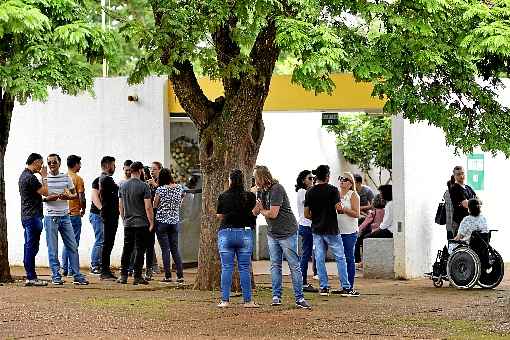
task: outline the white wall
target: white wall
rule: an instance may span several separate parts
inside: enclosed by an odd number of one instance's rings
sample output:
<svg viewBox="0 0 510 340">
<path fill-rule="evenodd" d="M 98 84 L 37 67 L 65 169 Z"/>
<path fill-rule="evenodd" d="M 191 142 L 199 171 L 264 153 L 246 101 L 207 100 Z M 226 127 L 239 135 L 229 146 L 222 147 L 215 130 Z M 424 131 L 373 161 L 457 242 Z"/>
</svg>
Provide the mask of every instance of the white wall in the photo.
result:
<svg viewBox="0 0 510 340">
<path fill-rule="evenodd" d="M 396 225 L 401 222 L 401 231 L 395 232 L 395 276 L 407 278 L 419 277 L 430 270 L 438 249 L 442 248 L 446 240 L 445 227 L 434 224 L 434 219 L 437 207 L 446 188 L 446 182 L 451 176 L 453 167 L 457 165 L 467 166 L 467 157 L 463 155 L 455 156 L 453 148 L 446 146 L 443 131 L 423 123 L 413 125 L 400 117 L 394 117 L 393 122 L 393 188 Z M 510 190 L 510 183 L 505 180 L 510 170 L 510 161 L 501 156 L 494 157 L 485 153 L 485 189 L 476 193 L 483 201 L 483 212 L 487 218 L 491 228 L 497 227 L 500 231 L 494 235 L 492 243 L 506 261 L 510 261 L 510 249 L 503 246 L 510 241 L 510 231 L 506 226 L 508 219 L 507 194 Z"/>
<path fill-rule="evenodd" d="M 97 78 L 94 89 L 95 99 L 87 94 L 76 97 L 67 96 L 52 90 L 47 103 L 29 103 L 25 105 L 15 105 L 6 157 L 6 190 L 10 264 L 21 265 L 23 257 L 23 230 L 19 219 L 20 203 L 17 184 L 19 175 L 24 168 L 27 156 L 32 152 L 37 152 L 45 156 L 55 151 L 63 160 L 62 171 L 67 171 L 65 160 L 69 154 L 76 154 L 82 157 L 82 169 L 80 174 L 85 180 L 87 201 L 90 206 L 90 190 L 92 180 L 100 174 L 100 158 L 105 155 L 115 156 L 117 163 L 117 171 L 113 177 L 118 181 L 122 175 L 122 164 L 125 159 L 139 160 L 146 164 L 156 159 L 169 164 L 169 145 L 168 120 L 165 103 L 167 78 L 150 77 L 142 86 L 129 87 L 125 78 Z M 88 265 L 90 260 L 90 250 L 94 240 L 94 235 L 86 214 L 84 217 L 79 251 L 82 266 Z M 120 222 L 111 263 L 119 265 L 122 248 L 123 228 Z M 43 232 L 40 252 L 36 259 L 38 265 L 48 265 L 45 237 Z M 127 97 L 135 94 L 139 96 L 139 102 L 128 102 Z"/>
<path fill-rule="evenodd" d="M 332 180 L 330 184 L 337 185 L 336 180 L 342 171 L 334 134 L 330 133 L 322 126 L 321 113 L 317 112 L 264 112 L 263 116 L 265 127 L 265 133 L 257 161 L 258 165 L 267 165 L 273 176 L 285 187 L 296 218 L 298 218 L 295 189 L 296 179 L 300 171 L 307 169 L 312 170 L 323 163 L 330 166 Z M 264 218 L 259 218 L 259 223 L 265 224 Z"/>
</svg>

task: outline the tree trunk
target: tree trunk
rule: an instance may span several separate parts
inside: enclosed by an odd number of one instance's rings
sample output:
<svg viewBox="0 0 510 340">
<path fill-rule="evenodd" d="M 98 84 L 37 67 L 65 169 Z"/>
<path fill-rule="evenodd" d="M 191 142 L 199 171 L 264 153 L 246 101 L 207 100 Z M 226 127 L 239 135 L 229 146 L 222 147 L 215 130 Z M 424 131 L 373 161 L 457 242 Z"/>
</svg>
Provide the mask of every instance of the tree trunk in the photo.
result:
<svg viewBox="0 0 510 340">
<path fill-rule="evenodd" d="M 200 161 L 203 178 L 201 231 L 198 261 L 198 273 L 195 284 L 195 289 L 206 290 L 217 289 L 220 285 L 221 268 L 217 244 L 217 234 L 220 221 L 216 217 L 217 200 L 219 195 L 228 188 L 228 175 L 231 170 L 237 168 L 243 172 L 245 179 L 245 187 L 248 191 L 251 184 L 252 173 L 263 136 L 262 107 L 254 108 L 246 108 L 239 103 L 239 107 L 229 112 L 224 109 L 200 134 Z M 239 290 L 238 280 L 233 280 L 233 291 Z M 255 121 L 242 119 L 250 116 L 256 117 Z M 250 114 L 246 114 L 243 110 L 251 110 Z M 253 115 L 253 110 L 259 112 Z"/>
<path fill-rule="evenodd" d="M 0 88 L 0 282 L 8 282 L 12 281 L 8 258 L 8 248 L 7 225 L 5 191 L 4 162 L 5 155 L 9 134 L 11 117 L 14 104 L 14 100 L 7 93 L 3 93 Z"/>
</svg>

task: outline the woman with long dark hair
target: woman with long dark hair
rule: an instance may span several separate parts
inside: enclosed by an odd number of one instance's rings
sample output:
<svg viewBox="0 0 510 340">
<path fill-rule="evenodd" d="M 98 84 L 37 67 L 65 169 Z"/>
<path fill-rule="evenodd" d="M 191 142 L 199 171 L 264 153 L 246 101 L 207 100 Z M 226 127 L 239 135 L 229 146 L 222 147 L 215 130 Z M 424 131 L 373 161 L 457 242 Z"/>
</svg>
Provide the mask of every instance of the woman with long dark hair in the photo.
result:
<svg viewBox="0 0 510 340">
<path fill-rule="evenodd" d="M 307 283 L 308 263 L 312 257 L 313 249 L 313 237 L 311 227 L 311 220 L 304 217 L 304 204 L 306 191 L 313 186 L 313 176 L 310 170 L 302 170 L 299 174 L 296 180 L 295 189 L 297 193 L 297 205 L 299 217 L 298 224 L 298 232 L 301 237 L 302 243 L 302 253 L 300 262 L 300 266 L 303 279 L 303 291 L 308 292 L 318 292 L 318 289 Z"/>
<path fill-rule="evenodd" d="M 182 260 L 178 249 L 179 217 L 180 208 L 184 195 L 184 191 L 181 185 L 175 183 L 169 169 L 164 168 L 160 170 L 158 181 L 159 187 L 156 189 L 154 201 L 154 208 L 157 208 L 156 215 L 156 234 L 161 247 L 163 263 L 165 273 L 165 277 L 161 283 L 167 283 L 172 282 L 170 262 L 170 253 L 176 266 L 177 276 L 177 283 L 184 283 Z"/>
<path fill-rule="evenodd" d="M 217 212 L 217 217 L 221 219 L 221 223 L 218 233 L 218 245 L 221 261 L 221 301 L 217 306 L 221 308 L 229 306 L 230 295 L 234 265 L 234 258 L 237 257 L 238 268 L 240 275 L 241 288 L 243 293 L 244 307 L 249 308 L 255 308 L 259 306 L 252 300 L 251 274 L 250 270 L 251 266 L 251 258 L 253 250 L 253 241 L 252 230 L 256 224 L 256 218 L 252 211 L 255 207 L 256 203 L 256 195 L 245 190 L 243 173 L 239 169 L 235 169 L 230 172 L 229 179 L 229 189 L 221 194 L 218 199 Z"/>
</svg>

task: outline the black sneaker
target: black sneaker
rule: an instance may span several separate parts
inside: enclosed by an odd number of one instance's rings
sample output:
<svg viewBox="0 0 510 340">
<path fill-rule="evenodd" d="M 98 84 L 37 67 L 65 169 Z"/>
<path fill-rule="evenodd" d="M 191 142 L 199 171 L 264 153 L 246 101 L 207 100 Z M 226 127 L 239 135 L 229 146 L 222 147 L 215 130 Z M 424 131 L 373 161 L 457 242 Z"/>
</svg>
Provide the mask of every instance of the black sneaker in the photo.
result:
<svg viewBox="0 0 510 340">
<path fill-rule="evenodd" d="M 272 298 L 272 302 L 271 305 L 274 306 L 278 306 L 282 304 L 281 298 L 277 296 L 273 296 Z"/>
<path fill-rule="evenodd" d="M 64 280 L 60 278 L 55 278 L 57 279 L 52 279 L 52 284 L 55 285 L 63 285 L 65 281 Z"/>
<path fill-rule="evenodd" d="M 88 280 L 84 278 L 81 278 L 77 280 L 75 279 L 73 282 L 74 285 L 89 285 L 89 281 Z"/>
<path fill-rule="evenodd" d="M 308 292 L 315 293 L 319 292 L 319 289 L 318 289 L 314 287 L 312 286 L 314 285 L 308 284 L 303 286 L 303 292 Z"/>
<path fill-rule="evenodd" d="M 343 289 L 340 294 L 341 296 L 346 297 L 359 297 L 360 295 L 361 294 L 353 289 Z"/>
<path fill-rule="evenodd" d="M 173 282 L 172 278 L 170 277 L 166 277 L 159 282 L 163 283 L 168 284 Z"/>
<path fill-rule="evenodd" d="M 176 281 L 177 283 L 182 284 L 184 283 L 184 278 L 178 278 Z"/>
<path fill-rule="evenodd" d="M 133 285 L 139 285 L 139 284 L 143 285 L 147 285 L 149 284 L 149 280 L 148 282 L 145 278 L 135 278 L 133 282 Z"/>
<path fill-rule="evenodd" d="M 322 296 L 328 296 L 330 295 L 330 291 L 329 288 L 320 288 L 319 293 Z"/>
<path fill-rule="evenodd" d="M 304 309 L 311 309 L 312 306 L 303 298 L 298 301 L 296 301 L 296 307 Z"/>
<path fill-rule="evenodd" d="M 103 281 L 116 281 L 118 278 L 110 272 L 111 273 L 105 273 L 100 275 L 100 280 Z"/>
<path fill-rule="evenodd" d="M 127 277 L 123 276 L 122 276 L 118 278 L 116 282 L 120 284 L 127 284 Z"/>
<path fill-rule="evenodd" d="M 47 286 L 49 282 L 37 279 L 29 280 L 27 279 L 25 282 L 25 286 L 28 287 L 32 287 L 30 286 L 36 287 L 40 287 Z"/>
<path fill-rule="evenodd" d="M 99 267 L 91 267 L 89 273 L 90 271 L 90 274 L 96 275 L 100 275 L 101 273 L 101 271 Z"/>
<path fill-rule="evenodd" d="M 152 272 L 147 272 L 144 278 L 146 281 L 152 281 Z"/>
</svg>

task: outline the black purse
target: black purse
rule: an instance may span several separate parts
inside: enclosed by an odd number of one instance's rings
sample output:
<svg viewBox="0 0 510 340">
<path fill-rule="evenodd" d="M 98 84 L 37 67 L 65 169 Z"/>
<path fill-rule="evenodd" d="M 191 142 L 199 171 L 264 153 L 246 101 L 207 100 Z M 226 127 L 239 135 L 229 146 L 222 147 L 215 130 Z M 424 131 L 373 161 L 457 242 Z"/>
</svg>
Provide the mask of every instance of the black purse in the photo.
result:
<svg viewBox="0 0 510 340">
<path fill-rule="evenodd" d="M 444 202 L 440 202 L 437 209 L 435 217 L 435 223 L 439 225 L 446 225 L 446 207 Z"/>
</svg>

